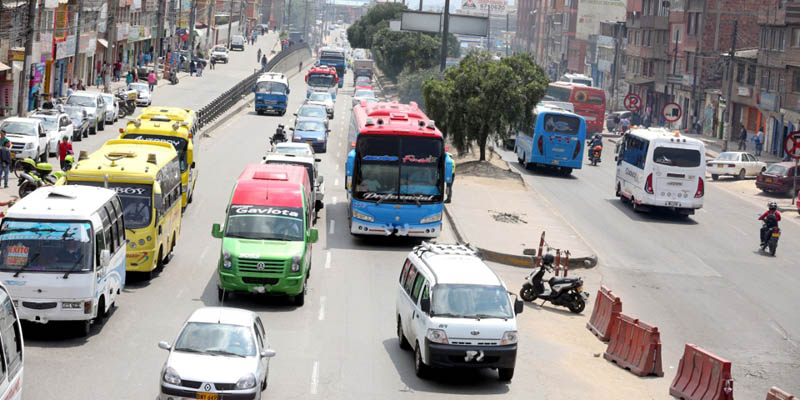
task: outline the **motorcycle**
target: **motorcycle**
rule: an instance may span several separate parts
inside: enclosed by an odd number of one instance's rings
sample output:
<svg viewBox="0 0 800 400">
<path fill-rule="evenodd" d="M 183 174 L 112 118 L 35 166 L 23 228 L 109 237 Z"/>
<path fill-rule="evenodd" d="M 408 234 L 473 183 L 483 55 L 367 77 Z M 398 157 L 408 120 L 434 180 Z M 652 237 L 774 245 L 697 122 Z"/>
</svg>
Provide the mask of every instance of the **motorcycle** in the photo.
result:
<svg viewBox="0 0 800 400">
<path fill-rule="evenodd" d="M 760 249 L 763 253 L 768 248 L 770 256 L 774 257 L 776 252 L 778 241 L 780 237 L 781 232 L 779 227 L 775 226 L 768 229 L 766 233 L 766 241 L 761 243 Z M 766 223 L 762 226 L 766 227 Z"/>
<path fill-rule="evenodd" d="M 115 92 L 115 96 L 116 96 L 119 102 L 120 109 L 120 113 L 124 113 L 126 115 L 133 115 L 136 109 L 136 104 L 137 92 L 134 90 L 125 90 L 120 88 Z M 120 116 L 121 119 L 124 116 Z"/>
<path fill-rule="evenodd" d="M 591 165 L 596 166 L 601 160 L 602 146 L 598 145 L 595 145 L 590 151 L 590 156 L 589 154 Z"/>
<path fill-rule="evenodd" d="M 38 188 L 43 186 L 54 185 L 58 179 L 53 173 L 53 168 L 51 164 L 47 163 L 37 163 L 33 160 L 29 158 L 25 158 L 17 163 L 15 171 L 19 177 L 18 182 L 19 187 L 18 192 L 20 198 L 23 198 Z"/>
<path fill-rule="evenodd" d="M 284 125 L 280 124 L 279 124 L 274 135 L 270 138 L 270 144 L 272 149 L 279 143 L 285 142 L 289 140 L 288 139 L 285 134 L 285 132 Z"/>
<path fill-rule="evenodd" d="M 176 72 L 174 71 L 170 71 L 168 77 L 170 84 L 175 85 L 176 85 L 179 83 L 179 79 Z"/>
<path fill-rule="evenodd" d="M 553 272 L 552 262 L 545 255 L 545 259 L 541 266 L 534 269 L 527 278 L 520 291 L 520 297 L 525 301 L 530 302 L 540 299 L 550 302 L 555 305 L 567 307 L 572 313 L 580 313 L 584 310 L 589 294 L 583 291 L 583 282 L 582 278 L 572 277 L 559 277 L 555 276 L 546 281 L 549 287 L 545 287 L 545 284 L 542 278 L 546 271 Z"/>
</svg>

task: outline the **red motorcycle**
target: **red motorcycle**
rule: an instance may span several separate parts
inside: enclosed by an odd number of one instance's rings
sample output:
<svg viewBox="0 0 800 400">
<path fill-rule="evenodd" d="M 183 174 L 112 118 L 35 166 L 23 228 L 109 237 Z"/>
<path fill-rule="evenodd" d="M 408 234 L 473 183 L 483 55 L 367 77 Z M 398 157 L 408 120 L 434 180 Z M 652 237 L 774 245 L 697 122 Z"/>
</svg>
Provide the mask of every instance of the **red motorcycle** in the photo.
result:
<svg viewBox="0 0 800 400">
<path fill-rule="evenodd" d="M 590 158 L 591 165 L 596 166 L 598 162 L 602 161 L 601 160 L 602 146 L 598 145 L 597 145 L 591 149 Z"/>
</svg>

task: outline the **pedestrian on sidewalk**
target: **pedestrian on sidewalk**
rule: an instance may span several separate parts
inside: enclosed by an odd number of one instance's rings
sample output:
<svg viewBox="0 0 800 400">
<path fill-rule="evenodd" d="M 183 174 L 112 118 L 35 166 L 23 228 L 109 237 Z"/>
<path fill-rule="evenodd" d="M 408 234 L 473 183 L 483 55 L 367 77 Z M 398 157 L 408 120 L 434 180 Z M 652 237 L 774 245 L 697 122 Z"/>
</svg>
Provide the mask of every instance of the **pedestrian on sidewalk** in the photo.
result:
<svg viewBox="0 0 800 400">
<path fill-rule="evenodd" d="M 66 171 L 66 163 L 65 159 L 67 155 L 73 155 L 73 149 L 68 137 L 64 136 L 59 144 L 58 148 L 60 164 L 61 171 Z"/>
<path fill-rule="evenodd" d="M 189 63 L 190 76 L 193 76 L 196 70 L 196 65 L 194 60 L 192 59 Z"/>
<path fill-rule="evenodd" d="M 747 137 L 747 132 L 744 126 L 745 125 L 741 125 L 741 133 L 739 139 L 738 146 L 738 150 L 742 151 L 746 151 Z"/>
<path fill-rule="evenodd" d="M 67 97 L 71 96 L 74 92 L 73 86 L 71 84 L 68 88 L 66 93 Z"/>
<path fill-rule="evenodd" d="M 154 71 L 151 70 L 148 75 L 148 81 L 149 91 L 152 92 L 153 92 L 156 83 L 156 79 Z"/>
<path fill-rule="evenodd" d="M 760 157 L 763 147 L 765 134 L 764 133 L 762 127 L 759 127 L 759 129 L 754 139 L 755 141 L 755 153 L 756 157 Z"/>
<path fill-rule="evenodd" d="M 215 64 L 216 62 L 214 57 L 211 57 L 209 61 L 210 63 L 210 69 L 213 70 L 215 69 Z"/>
<path fill-rule="evenodd" d="M 121 74 L 121 63 L 120 61 L 116 61 L 114 64 L 113 73 L 114 71 L 114 80 L 115 82 L 120 80 Z"/>
<path fill-rule="evenodd" d="M 0 148 L 0 180 L 3 180 L 4 188 L 8 188 L 8 180 L 10 172 L 10 166 L 12 162 L 11 153 L 11 142 L 7 139 L 5 139 L 5 132 L 2 132 L 2 136 L 5 141 Z"/>
<path fill-rule="evenodd" d="M 134 79 L 134 75 L 133 71 L 128 71 L 128 72 L 126 75 L 126 86 L 130 85 L 130 83 L 132 83 Z"/>
<path fill-rule="evenodd" d="M 267 63 L 267 59 L 265 54 L 263 54 L 261 59 L 262 71 L 266 70 Z"/>
<path fill-rule="evenodd" d="M 10 141 L 7 137 L 6 139 L 6 133 L 4 130 L 0 130 L 0 146 L 2 146 L 4 147 L 7 142 L 11 142 Z"/>
<path fill-rule="evenodd" d="M 200 77 L 201 77 L 204 69 L 205 63 L 201 61 L 198 61 L 197 64 L 197 76 Z"/>
<path fill-rule="evenodd" d="M 261 59 L 261 56 L 262 52 L 260 48 L 259 48 L 257 52 L 257 61 L 258 63 Z"/>
</svg>

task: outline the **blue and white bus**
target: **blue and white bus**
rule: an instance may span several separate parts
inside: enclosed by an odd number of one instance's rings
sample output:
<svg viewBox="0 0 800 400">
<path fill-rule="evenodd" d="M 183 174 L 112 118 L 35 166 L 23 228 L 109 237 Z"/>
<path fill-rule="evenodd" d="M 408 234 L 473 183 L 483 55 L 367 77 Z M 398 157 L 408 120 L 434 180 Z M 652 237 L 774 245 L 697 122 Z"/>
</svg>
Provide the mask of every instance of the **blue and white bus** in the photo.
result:
<svg viewBox="0 0 800 400">
<path fill-rule="evenodd" d="M 531 166 L 544 166 L 558 169 L 566 175 L 572 174 L 573 169 L 581 169 L 586 133 L 586 124 L 584 118 L 578 115 L 561 108 L 545 106 L 537 106 L 534 110 L 532 123 L 526 124 L 518 129 L 515 145 L 515 152 L 520 163 L 527 169 Z"/>
<path fill-rule="evenodd" d="M 255 94 L 255 111 L 260 114 L 269 112 L 284 115 L 286 111 L 288 100 L 288 95 L 290 91 L 288 80 L 283 73 L 265 73 L 259 77 L 253 90 Z"/>
<path fill-rule="evenodd" d="M 448 162 L 442 134 L 415 103 L 403 104 L 393 103 L 372 103 L 354 106 L 354 118 L 349 135 L 355 142 L 355 148 L 349 152 L 346 164 L 346 187 L 348 191 L 348 215 L 350 232 L 354 235 L 408 236 L 433 238 L 439 236 L 442 228 L 442 219 L 445 185 L 452 182 L 452 163 Z"/>
<path fill-rule="evenodd" d="M 339 79 L 338 84 L 339 89 L 343 87 L 344 77 L 346 70 L 346 57 L 345 50 L 340 48 L 324 47 L 319 50 L 319 65 L 335 67 Z"/>
</svg>

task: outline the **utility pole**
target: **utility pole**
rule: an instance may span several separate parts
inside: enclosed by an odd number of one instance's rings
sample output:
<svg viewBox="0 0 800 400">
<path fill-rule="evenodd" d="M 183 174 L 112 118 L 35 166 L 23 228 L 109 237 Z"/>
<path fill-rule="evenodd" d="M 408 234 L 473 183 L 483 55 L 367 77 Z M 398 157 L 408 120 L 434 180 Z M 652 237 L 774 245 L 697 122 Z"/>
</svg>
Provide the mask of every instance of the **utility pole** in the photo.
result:
<svg viewBox="0 0 800 400">
<path fill-rule="evenodd" d="M 29 85 L 27 84 L 31 69 L 33 44 L 35 31 L 35 24 L 33 23 L 38 9 L 38 0 L 28 0 L 27 18 L 28 26 L 25 32 L 25 57 L 23 61 L 22 79 L 19 80 L 18 103 L 18 115 L 23 117 L 27 114 L 28 96 L 27 90 Z M 15 27 L 10 28 L 15 29 Z"/>
<path fill-rule="evenodd" d="M 417 35 L 417 45 L 419 46 L 421 42 L 421 32 L 418 32 Z M 423 0 L 419 0 L 419 4 L 418 11 L 420 11 L 421 13 L 423 6 Z"/>
<path fill-rule="evenodd" d="M 73 69 L 72 73 L 73 77 L 78 76 L 79 64 L 78 66 L 79 54 L 80 43 L 81 27 L 81 15 L 83 11 L 83 0 L 78 0 L 78 11 L 76 17 L 76 26 L 75 41 Z"/>
<path fill-rule="evenodd" d="M 728 83 L 726 101 L 726 107 L 728 126 L 724 131 L 722 150 L 727 151 L 728 147 L 728 143 L 732 136 L 734 107 L 732 102 L 733 72 L 734 58 L 737 40 L 738 24 L 738 20 L 734 20 L 732 42 L 729 55 L 728 70 Z"/>
<path fill-rule="evenodd" d="M 673 62 L 672 75 L 676 75 L 678 60 L 677 56 L 678 48 L 678 41 L 680 33 L 680 29 L 676 31 L 675 40 L 673 54 Z M 671 87 L 672 101 L 675 102 L 675 84 L 671 82 Z"/>
<path fill-rule="evenodd" d="M 306 39 L 307 35 L 307 28 L 309 9 L 309 4 L 308 0 L 305 0 L 304 7 L 304 13 L 303 32 L 303 36 L 304 40 Z"/>
<path fill-rule="evenodd" d="M 191 0 L 190 18 L 189 25 L 189 40 L 190 54 L 193 58 L 195 54 L 195 48 L 194 43 L 196 19 L 196 0 Z"/>
<path fill-rule="evenodd" d="M 208 5 L 207 16 L 207 24 L 206 45 L 207 50 L 211 48 L 210 41 L 212 21 L 213 16 L 213 12 L 215 5 L 215 0 L 210 0 Z"/>
<path fill-rule="evenodd" d="M 156 32 L 155 45 L 156 53 L 153 58 L 154 60 L 154 72 L 157 80 L 159 76 L 159 58 L 162 52 L 163 48 L 162 44 L 163 40 L 164 32 L 164 26 L 165 2 L 163 1 L 159 1 L 156 18 Z M 165 57 L 165 65 L 168 61 Z"/>
<path fill-rule="evenodd" d="M 443 27 L 441 43 L 441 53 L 440 68 L 440 72 L 444 71 L 446 66 L 446 62 L 448 51 L 449 24 L 449 14 L 450 0 L 445 0 L 443 15 Z"/>
<path fill-rule="evenodd" d="M 108 0 L 107 5 L 106 34 L 107 46 L 104 55 L 104 59 L 107 66 L 106 69 L 104 79 L 104 93 L 109 93 L 113 67 L 115 63 L 116 50 L 115 48 L 116 40 L 115 36 L 116 28 L 116 24 L 115 19 L 117 10 L 118 0 Z"/>
<path fill-rule="evenodd" d="M 505 32 L 504 39 L 506 50 L 506 57 L 510 56 L 509 55 L 509 45 L 508 41 L 509 33 L 509 22 L 510 16 L 507 10 L 506 13 L 506 28 Z"/>
<path fill-rule="evenodd" d="M 619 51 L 620 33 L 625 22 L 616 22 L 614 26 L 615 41 L 614 52 L 613 70 L 612 79 L 611 94 L 614 106 L 614 110 L 618 110 L 618 98 L 616 92 L 619 64 L 618 66 L 619 55 Z"/>
<path fill-rule="evenodd" d="M 229 0 L 230 4 L 229 11 L 227 39 L 227 46 L 230 50 L 231 40 L 232 25 L 233 15 L 233 8 L 234 0 Z"/>
<path fill-rule="evenodd" d="M 490 53 L 490 54 L 494 55 L 494 49 L 492 45 L 491 44 L 491 5 L 487 3 L 487 49 Z"/>
<path fill-rule="evenodd" d="M 696 99 L 697 80 L 697 76 L 698 58 L 702 53 L 702 40 L 698 40 L 694 58 L 693 67 L 693 79 L 691 96 L 692 106 L 692 118 L 690 119 L 690 123 L 699 119 L 697 115 L 699 111 L 698 103 Z M 704 24 L 698 24 L 700 25 L 697 29 L 697 37 L 702 38 L 703 36 L 703 28 Z M 707 5 L 705 1 L 703 4 L 703 12 L 702 16 L 706 14 L 706 7 Z"/>
</svg>

